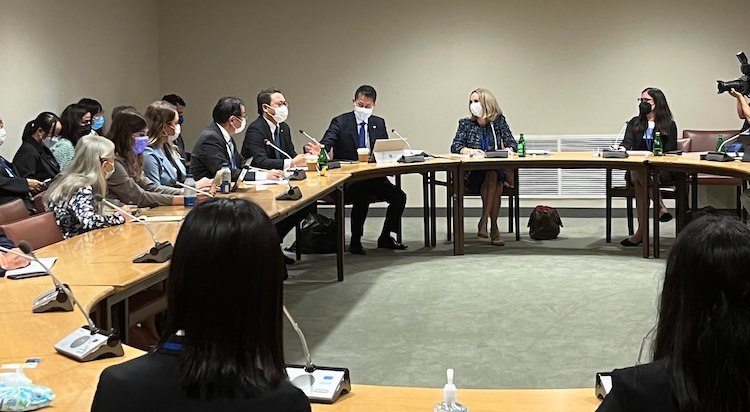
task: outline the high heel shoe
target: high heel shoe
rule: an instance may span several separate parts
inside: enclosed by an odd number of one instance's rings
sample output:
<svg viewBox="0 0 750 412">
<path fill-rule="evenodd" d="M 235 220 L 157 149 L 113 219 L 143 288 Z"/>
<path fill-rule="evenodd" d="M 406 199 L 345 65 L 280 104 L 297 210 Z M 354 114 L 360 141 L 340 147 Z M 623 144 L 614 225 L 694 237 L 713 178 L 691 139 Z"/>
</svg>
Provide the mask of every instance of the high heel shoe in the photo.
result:
<svg viewBox="0 0 750 412">
<path fill-rule="evenodd" d="M 505 244 L 502 238 L 501 237 L 500 232 L 494 229 L 491 233 L 491 244 L 497 246 L 504 246 Z"/>
</svg>

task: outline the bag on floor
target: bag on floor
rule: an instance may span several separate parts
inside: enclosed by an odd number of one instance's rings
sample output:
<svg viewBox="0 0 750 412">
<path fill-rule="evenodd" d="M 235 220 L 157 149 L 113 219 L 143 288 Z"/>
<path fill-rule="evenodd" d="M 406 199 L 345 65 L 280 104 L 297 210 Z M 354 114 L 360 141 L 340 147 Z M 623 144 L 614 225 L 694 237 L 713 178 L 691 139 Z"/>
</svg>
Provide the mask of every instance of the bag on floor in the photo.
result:
<svg viewBox="0 0 750 412">
<path fill-rule="evenodd" d="M 557 238 L 563 225 L 558 211 L 554 208 L 547 206 L 537 205 L 531 214 L 527 226 L 529 229 L 529 236 L 535 240 L 548 240 Z"/>
<path fill-rule="evenodd" d="M 315 213 L 311 213 L 304 218 L 300 223 L 300 232 L 299 237 L 286 251 L 296 251 L 299 246 L 302 254 L 327 254 L 336 252 L 336 225 L 334 220 L 322 215 Z"/>
</svg>

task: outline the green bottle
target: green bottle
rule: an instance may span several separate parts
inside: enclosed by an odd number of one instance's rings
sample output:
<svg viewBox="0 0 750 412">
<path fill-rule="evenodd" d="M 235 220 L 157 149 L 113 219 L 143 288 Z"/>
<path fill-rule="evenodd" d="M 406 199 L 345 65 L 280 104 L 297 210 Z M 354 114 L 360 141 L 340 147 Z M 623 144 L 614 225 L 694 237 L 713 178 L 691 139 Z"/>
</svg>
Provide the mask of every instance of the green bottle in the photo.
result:
<svg viewBox="0 0 750 412">
<path fill-rule="evenodd" d="M 525 141 L 523 133 L 521 133 L 519 139 L 517 146 L 517 152 L 519 157 L 524 157 L 526 156 L 526 152 Z"/>
<path fill-rule="evenodd" d="M 716 150 L 717 152 L 721 152 L 721 153 L 725 152 L 724 148 L 721 147 L 724 142 L 724 139 L 722 134 L 719 134 L 717 139 Z"/>
<path fill-rule="evenodd" d="M 659 131 L 656 131 L 654 136 L 653 143 L 653 152 L 654 156 L 663 156 L 663 147 L 661 138 L 660 133 Z"/>
<path fill-rule="evenodd" d="M 324 145 L 320 145 L 320 152 L 318 160 L 318 171 L 321 176 L 325 176 L 328 166 L 328 161 L 329 161 L 327 153 Z"/>
</svg>

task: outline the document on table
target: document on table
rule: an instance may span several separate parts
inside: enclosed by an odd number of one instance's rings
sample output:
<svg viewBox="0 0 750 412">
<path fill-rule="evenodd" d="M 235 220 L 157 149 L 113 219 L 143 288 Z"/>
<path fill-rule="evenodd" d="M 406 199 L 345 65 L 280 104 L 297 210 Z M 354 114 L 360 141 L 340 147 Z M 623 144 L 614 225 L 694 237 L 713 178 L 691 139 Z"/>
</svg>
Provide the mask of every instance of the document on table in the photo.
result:
<svg viewBox="0 0 750 412">
<path fill-rule="evenodd" d="M 12 279 L 16 278 L 20 279 L 26 277 L 32 277 L 36 274 L 44 274 L 46 273 L 43 267 L 37 262 L 32 260 L 29 265 L 23 268 L 15 269 L 6 271 L 6 276 L 8 279 Z M 48 257 L 46 258 L 38 258 L 43 264 L 49 268 L 53 266 L 57 259 L 57 257 Z"/>
<path fill-rule="evenodd" d="M 163 215 L 161 216 L 139 216 L 138 220 L 149 222 L 179 222 L 185 219 L 185 215 Z M 136 221 L 135 219 L 131 221 Z"/>
</svg>

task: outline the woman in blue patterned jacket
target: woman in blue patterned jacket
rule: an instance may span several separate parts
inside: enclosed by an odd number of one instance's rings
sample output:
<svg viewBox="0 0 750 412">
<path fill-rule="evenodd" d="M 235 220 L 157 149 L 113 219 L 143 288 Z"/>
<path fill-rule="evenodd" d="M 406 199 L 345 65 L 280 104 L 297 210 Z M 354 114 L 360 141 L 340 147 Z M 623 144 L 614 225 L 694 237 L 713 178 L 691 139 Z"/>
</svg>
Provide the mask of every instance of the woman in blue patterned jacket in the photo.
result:
<svg viewBox="0 0 750 412">
<path fill-rule="evenodd" d="M 490 151 L 507 149 L 515 153 L 517 144 L 494 96 L 487 90 L 479 88 L 470 93 L 469 104 L 470 117 L 459 120 L 458 128 L 451 147 L 451 152 L 472 156 L 484 156 L 485 151 Z M 482 214 L 478 226 L 478 236 L 485 238 L 489 237 L 493 245 L 504 246 L 497 224 L 503 187 L 508 180 L 508 174 L 503 168 L 484 171 L 469 171 L 465 177 L 467 191 L 480 194 L 482 199 Z M 488 235 L 487 226 L 488 219 L 490 223 L 490 231 Z"/>
</svg>

